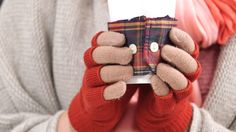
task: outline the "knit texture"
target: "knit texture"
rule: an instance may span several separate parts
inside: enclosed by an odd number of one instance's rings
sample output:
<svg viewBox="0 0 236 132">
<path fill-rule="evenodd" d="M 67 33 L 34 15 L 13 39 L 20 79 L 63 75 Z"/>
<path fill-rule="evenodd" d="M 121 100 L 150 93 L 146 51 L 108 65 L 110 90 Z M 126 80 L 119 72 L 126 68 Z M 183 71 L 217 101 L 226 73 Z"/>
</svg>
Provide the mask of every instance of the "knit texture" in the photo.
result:
<svg viewBox="0 0 236 132">
<path fill-rule="evenodd" d="M 155 131 L 157 130 L 161 132 L 181 132 L 186 131 L 191 121 L 192 115 L 192 107 L 190 106 L 189 97 L 191 95 L 192 91 L 192 81 L 193 81 L 198 78 L 201 72 L 201 67 L 199 63 L 197 61 L 198 65 L 198 66 L 197 70 L 193 73 L 187 74 L 186 76 L 189 80 L 187 86 L 182 90 L 176 90 L 170 91 L 168 95 L 164 96 L 156 96 L 151 90 L 151 92 L 147 90 L 147 86 L 142 88 L 140 91 L 139 105 L 137 115 L 137 123 L 141 130 L 142 131 Z M 195 50 L 192 55 L 197 58 L 199 52 L 196 50 L 199 50 L 197 45 L 195 43 Z"/>
<path fill-rule="evenodd" d="M 215 74 L 214 72 L 215 76 L 211 85 L 210 90 L 204 104 L 204 108 L 210 112 L 210 113 L 216 121 L 226 127 L 230 127 L 236 120 L 235 121 L 236 115 L 235 117 L 236 111 L 236 81 L 235 82 L 236 71 L 232 69 L 234 69 L 236 65 L 236 54 L 234 53 L 236 49 L 236 45 L 235 44 L 236 40 L 236 36 L 234 36 L 229 42 L 228 40 L 228 45 L 224 46 L 221 50 L 221 52 L 218 59 L 218 63 L 216 69 Z M 221 93 L 221 96 L 219 96 L 219 93 Z"/>
<path fill-rule="evenodd" d="M 90 45 L 90 41 L 93 35 L 98 31 L 107 30 L 108 13 L 106 0 L 50 0 L 5 0 L 1 6 L 0 17 L 0 105 L 0 132 L 6 132 L 10 131 L 17 132 L 37 132 L 41 131 L 56 132 L 56 125 L 62 109 L 67 109 L 72 99 L 76 94 L 81 86 L 84 69 L 83 54 Z M 234 37 L 221 49 L 219 59 L 212 84 L 203 109 L 193 106 L 193 119 L 190 128 L 190 132 L 226 132 L 230 129 L 236 131 L 234 122 L 236 106 L 235 102 L 236 90 L 236 82 L 235 78 L 236 74 L 236 37 Z"/>
<path fill-rule="evenodd" d="M 200 77 L 198 79 L 199 84 L 202 97 L 203 101 L 204 101 L 210 89 L 210 86 L 212 82 L 214 75 L 220 51 L 220 46 L 218 45 L 214 45 L 207 49 L 202 49 L 202 50 L 199 57 L 199 61 L 202 65 L 202 73 Z"/>
<path fill-rule="evenodd" d="M 84 60 L 87 66 L 85 73 L 83 77 L 83 83 L 80 92 L 76 95 L 72 101 L 68 110 L 68 114 L 70 122 L 74 129 L 81 132 L 87 132 L 100 131 L 105 132 L 110 131 L 114 128 L 121 118 L 125 111 L 132 96 L 135 92 L 137 88 L 128 88 L 125 93 L 120 99 L 116 100 L 105 100 L 103 94 L 105 88 L 109 86 L 109 84 L 106 84 L 102 79 L 100 75 L 101 69 L 104 65 L 97 66 L 96 62 L 93 60 L 92 53 L 93 49 L 97 47 L 97 39 L 101 32 L 99 32 L 93 37 L 92 42 L 92 47 L 88 49 L 84 56 Z"/>
<path fill-rule="evenodd" d="M 167 132 L 182 132 L 188 129 L 188 125 L 191 121 L 192 115 L 192 108 L 189 102 L 188 98 L 192 91 L 192 85 L 190 81 L 189 80 L 188 86 L 183 90 L 176 91 L 172 92 L 171 90 L 168 95 L 164 96 L 156 96 L 147 86 L 141 87 L 140 94 L 138 110 L 137 114 L 137 123 L 141 131 L 156 132 L 154 131 Z"/>
</svg>

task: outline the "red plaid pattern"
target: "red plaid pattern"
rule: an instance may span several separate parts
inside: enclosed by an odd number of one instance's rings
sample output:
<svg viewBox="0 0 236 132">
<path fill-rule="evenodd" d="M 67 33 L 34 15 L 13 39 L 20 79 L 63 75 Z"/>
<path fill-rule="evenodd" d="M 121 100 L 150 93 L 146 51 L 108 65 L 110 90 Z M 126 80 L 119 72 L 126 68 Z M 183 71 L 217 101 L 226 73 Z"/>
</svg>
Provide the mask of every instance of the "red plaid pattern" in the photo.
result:
<svg viewBox="0 0 236 132">
<path fill-rule="evenodd" d="M 136 17 L 130 20 L 121 20 L 113 22 L 108 22 L 108 27 L 109 31 L 113 31 L 121 33 L 125 35 L 126 37 L 126 45 L 128 48 L 130 44 L 135 44 L 137 48 L 137 51 L 135 55 L 134 53 L 134 58 L 131 63 L 134 69 L 134 75 L 144 75 L 157 72 L 156 71 L 156 66 L 160 61 L 160 50 L 156 51 L 158 52 L 153 52 L 150 50 L 150 46 L 152 42 L 157 42 L 159 45 L 160 49 L 165 44 L 171 44 L 171 42 L 168 36 L 169 31 L 170 31 L 173 26 L 176 26 L 176 19 L 172 18 L 168 17 L 170 16 L 155 18 L 148 18 L 144 16 L 139 16 L 141 17 Z"/>
</svg>

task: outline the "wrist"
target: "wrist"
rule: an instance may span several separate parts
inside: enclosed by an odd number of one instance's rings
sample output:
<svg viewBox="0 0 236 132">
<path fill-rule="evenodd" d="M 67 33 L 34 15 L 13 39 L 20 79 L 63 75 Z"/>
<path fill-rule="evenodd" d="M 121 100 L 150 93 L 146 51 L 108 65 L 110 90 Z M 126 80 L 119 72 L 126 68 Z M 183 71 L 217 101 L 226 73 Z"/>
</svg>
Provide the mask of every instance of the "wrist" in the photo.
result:
<svg viewBox="0 0 236 132">
<path fill-rule="evenodd" d="M 158 131 L 162 132 L 166 131 L 173 132 L 183 132 L 189 129 L 191 123 L 192 117 L 192 108 L 190 104 L 186 106 L 185 110 L 180 113 L 179 114 L 179 115 L 174 114 L 164 115 L 162 117 L 148 114 L 149 113 L 145 113 L 141 114 L 144 116 L 137 118 L 137 121 L 136 119 L 139 128 L 140 128 L 141 131 L 147 131 L 154 132 L 158 130 Z M 152 113 L 154 113 L 153 111 Z"/>
<path fill-rule="evenodd" d="M 161 132 L 164 131 L 170 131 L 170 132 L 174 131 L 181 132 L 186 131 L 189 125 L 191 124 L 193 109 L 189 101 L 188 100 L 188 96 L 191 92 L 192 87 L 190 82 L 188 86 L 183 90 L 169 92 L 169 94 L 165 96 L 157 96 L 153 93 L 151 93 L 147 96 L 148 100 L 144 101 L 143 104 L 139 105 L 137 120 L 136 120 L 139 127 L 142 131 L 148 131 L 152 132 L 157 130 Z"/>
<path fill-rule="evenodd" d="M 76 129 L 75 131 L 71 124 L 69 120 L 68 114 L 67 111 L 63 113 L 62 114 L 59 119 L 58 121 L 57 128 L 57 132 L 76 132 Z"/>
</svg>

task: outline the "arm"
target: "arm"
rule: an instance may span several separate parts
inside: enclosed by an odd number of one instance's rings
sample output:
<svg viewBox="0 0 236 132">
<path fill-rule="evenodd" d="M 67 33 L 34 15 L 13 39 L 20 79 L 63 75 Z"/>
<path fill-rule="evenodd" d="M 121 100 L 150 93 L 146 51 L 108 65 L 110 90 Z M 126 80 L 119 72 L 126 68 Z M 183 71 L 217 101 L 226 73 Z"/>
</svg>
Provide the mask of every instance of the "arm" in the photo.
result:
<svg viewBox="0 0 236 132">
<path fill-rule="evenodd" d="M 58 122 L 58 128 L 57 126 L 58 130 L 57 128 L 58 131 L 56 132 L 76 132 L 76 130 L 73 130 L 75 129 L 71 126 L 68 115 L 68 112 L 67 111 L 63 113 L 60 118 Z"/>
<path fill-rule="evenodd" d="M 36 0 L 26 0 L 22 1 L 14 0 L 9 1 L 5 1 L 1 7 L 0 16 L 0 105 L 1 103 L 0 112 L 0 132 L 6 132 L 11 131 L 16 132 L 49 131 L 56 131 L 57 122 L 62 112 L 59 111 L 59 107 L 53 87 L 50 69 L 50 63 L 46 63 L 51 61 L 49 56 L 50 52 L 48 48 L 52 39 L 53 25 L 54 25 L 53 20 L 55 15 L 54 13 L 55 1 L 48 1 L 44 0 L 40 1 Z"/>
<path fill-rule="evenodd" d="M 173 28 L 170 33 L 170 37 L 174 43 L 179 46 L 174 48 L 167 45 L 162 48 L 161 57 L 166 60 L 168 64 L 161 63 L 157 65 L 157 73 L 151 79 L 151 88 L 150 85 L 140 89 L 140 100 L 137 116 L 137 123 L 140 129 L 144 131 L 146 130 L 151 131 L 174 131 L 181 132 L 190 129 L 190 132 L 202 132 L 221 131 L 226 132 L 230 130 L 215 122 L 208 112 L 204 110 L 191 105 L 188 99 L 192 89 L 191 82 L 197 78 L 201 70 L 200 65 L 195 58 L 196 58 L 198 50 L 196 45 L 194 49 L 194 44 L 190 37 L 187 34 L 180 30 Z M 186 50 L 187 48 L 190 49 L 190 48 L 195 50 Z M 222 113 L 225 111 L 220 111 L 218 114 Z M 186 54 L 185 51 L 190 54 L 191 55 Z M 181 48 L 185 50 L 177 49 Z M 174 68 L 170 67 L 174 65 Z"/>
<path fill-rule="evenodd" d="M 44 0 L 40 1 L 36 0 L 27 0 L 23 1 L 15 0 L 5 2 L 0 13 L 0 75 L 6 92 L 9 97 L 4 98 L 0 98 L 0 101 L 11 101 L 11 103 L 5 103 L 7 108 L 0 108 L 2 116 L 2 131 L 14 130 L 17 131 L 57 131 L 56 127 L 58 121 L 58 131 L 65 128 L 70 132 L 70 125 L 68 122 L 68 116 L 73 127 L 78 130 L 85 131 L 91 131 L 95 129 L 99 131 L 111 129 L 116 125 L 125 110 L 129 100 L 136 89 L 126 89 L 125 81 L 129 79 L 133 73 L 131 66 L 122 66 L 128 64 L 132 58 L 132 53 L 130 49 L 120 47 L 124 44 L 125 38 L 121 35 L 114 33 L 103 33 L 98 41 L 94 41 L 93 45 L 88 51 L 85 58 L 85 62 L 88 67 L 85 73 L 86 74 L 83 85 L 80 91 L 73 100 L 68 113 L 60 113 L 56 114 L 60 108 L 54 90 L 56 86 L 54 82 L 56 75 L 52 75 L 52 66 L 51 64 L 58 55 L 52 53 L 55 49 L 53 42 L 54 38 L 54 23 L 55 13 L 54 8 L 61 4 L 55 5 L 56 1 L 52 1 Z M 101 39 L 109 35 L 111 39 Z M 118 37 L 120 41 L 115 42 L 114 39 Z M 13 107 L 13 111 L 9 111 L 9 107 Z M 65 123 L 69 126 L 63 128 Z M 106 65 L 108 64 L 118 64 L 116 65 Z M 104 98 L 102 95 L 104 89 Z M 53 73 L 56 73 L 54 68 Z"/>
<path fill-rule="evenodd" d="M 208 111 L 205 110 L 200 108 L 193 104 L 192 106 L 193 108 L 193 113 L 192 120 L 190 128 L 190 132 L 219 132 L 217 131 L 222 132 L 229 132 L 232 131 L 227 128 L 216 122 L 215 121 L 211 116 Z M 236 131 L 235 129 L 234 131 Z"/>
<path fill-rule="evenodd" d="M 5 132 L 10 132 L 8 131 L 17 132 L 33 132 L 37 131 L 48 132 L 56 132 L 57 130 L 57 122 L 62 112 L 63 111 L 60 111 L 53 115 L 48 115 L 32 113 L 18 113 L 12 114 L 14 113 L 6 114 L 1 113 L 0 116 L 0 131 Z"/>
<path fill-rule="evenodd" d="M 236 37 L 235 35 L 231 37 L 231 38 L 226 44 L 226 45 L 221 47 L 221 50 L 220 55 L 218 60 L 217 69 L 215 72 L 213 81 L 210 88 L 211 90 L 209 91 L 207 99 L 205 100 L 203 108 L 199 108 L 194 105 L 193 106 L 193 119 L 191 125 L 191 131 L 195 132 L 195 131 L 199 130 L 210 131 L 216 131 L 216 130 L 224 132 L 225 131 L 229 131 L 231 130 L 236 131 L 236 127 L 232 124 L 235 124 L 235 113 L 236 107 L 235 100 L 236 96 L 235 91 L 235 85 L 234 81 L 236 73 L 235 67 L 236 57 L 235 51 L 236 49 Z M 215 130 L 211 129 L 215 128 Z"/>
</svg>

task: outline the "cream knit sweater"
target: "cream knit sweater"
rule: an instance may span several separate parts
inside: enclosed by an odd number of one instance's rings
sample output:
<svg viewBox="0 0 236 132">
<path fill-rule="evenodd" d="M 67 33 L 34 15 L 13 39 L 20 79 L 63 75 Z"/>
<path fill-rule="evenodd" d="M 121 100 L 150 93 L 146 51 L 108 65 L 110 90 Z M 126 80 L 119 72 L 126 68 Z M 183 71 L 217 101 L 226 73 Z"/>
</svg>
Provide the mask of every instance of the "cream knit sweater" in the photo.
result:
<svg viewBox="0 0 236 132">
<path fill-rule="evenodd" d="M 107 4 L 107 0 L 5 0 L 0 11 L 0 106 L 0 132 L 14 131 L 15 132 L 24 132 L 28 131 L 33 132 L 55 132 L 58 118 L 64 109 L 66 109 L 74 95 L 78 92 L 80 87 L 84 68 L 83 59 L 83 53 L 90 45 L 90 39 L 95 32 L 102 30 L 106 30 L 106 23 L 108 19 Z M 236 131 L 236 63 L 236 37 L 233 37 L 221 51 L 216 73 L 209 95 L 204 105 L 204 110 L 193 105 L 194 111 L 190 132 L 226 132 L 232 130 Z"/>
</svg>

